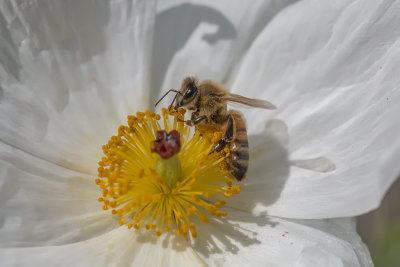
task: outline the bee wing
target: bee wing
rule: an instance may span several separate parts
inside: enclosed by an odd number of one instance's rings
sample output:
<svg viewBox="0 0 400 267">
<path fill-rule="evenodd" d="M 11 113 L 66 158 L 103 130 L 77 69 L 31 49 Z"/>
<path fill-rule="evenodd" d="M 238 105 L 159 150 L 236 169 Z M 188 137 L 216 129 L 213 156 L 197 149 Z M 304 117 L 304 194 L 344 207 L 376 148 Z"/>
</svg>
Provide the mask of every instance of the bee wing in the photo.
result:
<svg viewBox="0 0 400 267">
<path fill-rule="evenodd" d="M 264 100 L 255 99 L 244 97 L 240 95 L 234 94 L 225 94 L 227 95 L 219 96 L 219 100 L 224 101 L 233 102 L 231 103 L 236 103 L 249 107 L 253 107 L 267 109 L 276 109 L 276 106 L 274 105 L 268 101 Z"/>
</svg>

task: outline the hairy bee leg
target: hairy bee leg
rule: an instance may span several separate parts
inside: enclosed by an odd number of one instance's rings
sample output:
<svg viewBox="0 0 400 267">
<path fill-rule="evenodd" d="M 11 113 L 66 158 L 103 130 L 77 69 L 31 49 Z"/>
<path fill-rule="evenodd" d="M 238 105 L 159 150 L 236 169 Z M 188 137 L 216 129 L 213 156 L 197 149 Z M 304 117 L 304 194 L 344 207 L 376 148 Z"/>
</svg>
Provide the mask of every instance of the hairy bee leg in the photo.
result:
<svg viewBox="0 0 400 267">
<path fill-rule="evenodd" d="M 211 154 L 214 152 L 219 152 L 223 150 L 230 141 L 232 141 L 234 133 L 233 121 L 232 116 L 229 116 L 229 118 L 224 138 L 220 139 L 213 149 L 209 154 Z"/>
<path fill-rule="evenodd" d="M 185 123 L 189 126 L 193 126 L 198 124 L 204 120 L 208 118 L 206 117 L 208 116 L 205 115 L 201 116 L 195 119 L 185 121 Z"/>
<path fill-rule="evenodd" d="M 207 155 L 209 155 L 215 152 L 219 152 L 223 150 L 226 146 L 229 143 L 224 139 L 226 138 L 223 138 L 218 141 L 218 142 L 214 147 L 212 151 Z"/>
</svg>

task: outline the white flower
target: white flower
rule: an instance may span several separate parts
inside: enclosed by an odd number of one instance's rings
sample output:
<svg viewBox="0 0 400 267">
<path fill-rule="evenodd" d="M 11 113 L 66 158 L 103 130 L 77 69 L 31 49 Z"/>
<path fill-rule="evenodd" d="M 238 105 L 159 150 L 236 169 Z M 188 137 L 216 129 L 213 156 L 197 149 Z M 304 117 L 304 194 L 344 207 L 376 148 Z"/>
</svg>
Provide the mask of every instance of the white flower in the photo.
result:
<svg viewBox="0 0 400 267">
<path fill-rule="evenodd" d="M 205 1 L 189 4 L 182 1 L 163 1 L 156 6 L 152 1 L 113 1 L 104 3 L 83 1 L 31 1 L 27 2 L 3 1 L 0 5 L 0 239 L 2 265 L 125 266 L 189 265 L 262 266 L 372 266 L 369 253 L 356 233 L 352 217 L 376 208 L 399 172 L 400 148 L 398 115 L 400 111 L 397 69 L 400 64 L 398 33 L 400 4 L 395 1 L 338 1 L 329 4 L 307 1 L 259 1 L 246 5 L 241 1 Z M 248 178 L 244 181 L 241 194 L 228 199 L 228 218 L 198 225 L 197 239 L 186 239 L 169 234 L 156 237 L 147 232 L 130 230 L 119 226 L 114 217 L 103 211 L 97 201 L 99 190 L 94 181 L 98 161 L 101 157 L 101 147 L 124 121 L 127 115 L 151 107 L 164 90 L 178 86 L 183 77 L 191 74 L 223 83 L 233 92 L 270 101 L 279 106 L 275 112 L 251 109 L 244 112 L 247 119 L 251 156 Z"/>
</svg>

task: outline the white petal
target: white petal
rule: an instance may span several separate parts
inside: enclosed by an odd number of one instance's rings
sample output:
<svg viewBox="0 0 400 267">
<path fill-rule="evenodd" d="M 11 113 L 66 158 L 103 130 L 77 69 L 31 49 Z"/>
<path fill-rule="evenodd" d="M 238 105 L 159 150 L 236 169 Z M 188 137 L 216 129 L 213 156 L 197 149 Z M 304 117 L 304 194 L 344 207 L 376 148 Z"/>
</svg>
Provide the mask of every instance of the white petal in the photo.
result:
<svg viewBox="0 0 400 267">
<path fill-rule="evenodd" d="M 251 5 L 244 5 L 241 0 L 219 1 L 207 0 L 188 3 L 184 1 L 161 1 L 157 7 L 158 13 L 156 19 L 154 43 L 152 77 L 153 101 L 156 102 L 158 97 L 171 88 L 179 88 L 181 82 L 187 75 L 194 75 L 202 79 L 211 79 L 219 82 L 223 81 L 228 87 L 234 80 L 242 58 L 246 53 L 250 45 L 258 35 L 261 30 L 273 19 L 276 13 L 290 5 L 291 1 L 270 1 L 258 0 L 252 1 Z M 170 101 L 166 100 L 164 106 L 168 105 Z"/>
<path fill-rule="evenodd" d="M 177 238 L 171 235 L 164 235 L 158 238 L 147 233 L 140 234 L 134 230 L 129 230 L 126 228 L 122 227 L 116 229 L 101 236 L 85 241 L 59 246 L 54 246 L 31 248 L 20 248 L 0 249 L 0 256 L 2 260 L 2 265 L 7 266 L 114 266 L 204 266 L 203 262 L 183 238 Z"/>
<path fill-rule="evenodd" d="M 60 1 L 32 1 L 26 3 L 11 1 L 2 1 L 0 8 L 0 48 L 0 74 L 1 85 L 0 126 L 0 139 L 23 150 L 62 165 L 86 172 L 94 172 L 101 147 L 111 134 L 115 134 L 119 124 L 126 119 L 126 115 L 148 106 L 148 97 L 150 56 L 155 7 L 154 1 L 134 1 L 90 2 L 84 1 L 70 2 Z"/>
<path fill-rule="evenodd" d="M 268 100 L 277 105 L 277 111 L 250 110 L 244 113 L 248 119 L 248 130 L 250 134 L 251 165 L 240 202 L 255 212 L 294 218 L 316 218 L 350 216 L 361 214 L 377 207 L 389 186 L 393 183 L 400 171 L 400 125 L 398 120 L 400 96 L 398 88 L 400 77 L 395 71 L 400 68 L 399 37 L 398 32 L 400 3 L 393 1 L 379 2 L 373 1 L 347 2 L 323 3 L 301 1 L 282 11 L 262 32 L 249 50 L 233 87 L 234 92 Z"/>
<path fill-rule="evenodd" d="M 0 247 L 40 246 L 49 245 L 58 245 L 85 240 L 109 231 L 118 226 L 117 220 L 108 212 L 103 211 L 97 199 L 100 195 L 101 191 L 94 182 L 94 177 L 69 170 L 46 161 L 41 160 L 12 147 L 0 143 L 0 210 L 1 214 Z"/>
<path fill-rule="evenodd" d="M 353 220 L 344 218 L 321 220 L 287 220 L 271 217 L 255 217 L 247 213 L 236 211 L 228 212 L 228 220 L 219 221 L 211 220 L 208 226 L 199 225 L 198 236 L 194 241 L 194 247 L 209 265 L 226 266 L 302 266 L 309 267 L 330 266 L 334 267 L 341 266 L 373 266 L 368 250 L 362 242 L 356 232 Z"/>
</svg>

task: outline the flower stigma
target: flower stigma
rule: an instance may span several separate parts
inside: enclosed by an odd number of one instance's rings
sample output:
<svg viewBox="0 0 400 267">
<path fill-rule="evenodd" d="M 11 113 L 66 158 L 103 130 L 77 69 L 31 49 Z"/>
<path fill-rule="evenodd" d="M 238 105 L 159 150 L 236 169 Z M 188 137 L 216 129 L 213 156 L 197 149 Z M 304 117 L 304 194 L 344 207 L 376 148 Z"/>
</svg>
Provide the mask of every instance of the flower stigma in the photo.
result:
<svg viewBox="0 0 400 267">
<path fill-rule="evenodd" d="M 166 185 L 170 188 L 174 188 L 177 182 L 181 176 L 181 167 L 179 159 L 176 154 L 180 151 L 180 135 L 178 131 L 172 130 L 169 134 L 164 130 L 161 131 L 157 131 L 156 139 L 151 144 L 151 152 L 157 152 L 160 156 L 156 160 L 154 167 L 155 171 L 162 177 L 164 178 Z"/>
<path fill-rule="evenodd" d="M 102 196 L 98 198 L 98 202 L 104 202 L 102 208 L 121 218 L 118 223 L 137 230 L 143 227 L 148 230 L 154 230 L 158 237 L 164 232 L 176 231 L 178 235 L 187 236 L 189 232 L 193 238 L 197 236 L 195 224 L 198 220 L 204 223 L 208 223 L 208 218 L 206 214 L 219 217 L 227 215 L 226 211 L 220 211 L 220 207 L 226 204 L 223 199 L 239 193 L 242 188 L 238 185 L 233 185 L 234 179 L 226 168 L 224 159 L 229 155 L 229 151 L 209 153 L 224 134 L 218 130 L 200 131 L 193 126 L 188 126 L 184 124 L 185 109 L 169 110 L 163 107 L 161 116 L 150 111 L 142 112 L 137 112 L 136 116 L 128 116 L 128 126 L 119 126 L 118 136 L 113 136 L 103 148 L 104 155 L 99 163 L 98 176 L 95 181 L 102 191 Z"/>
</svg>

